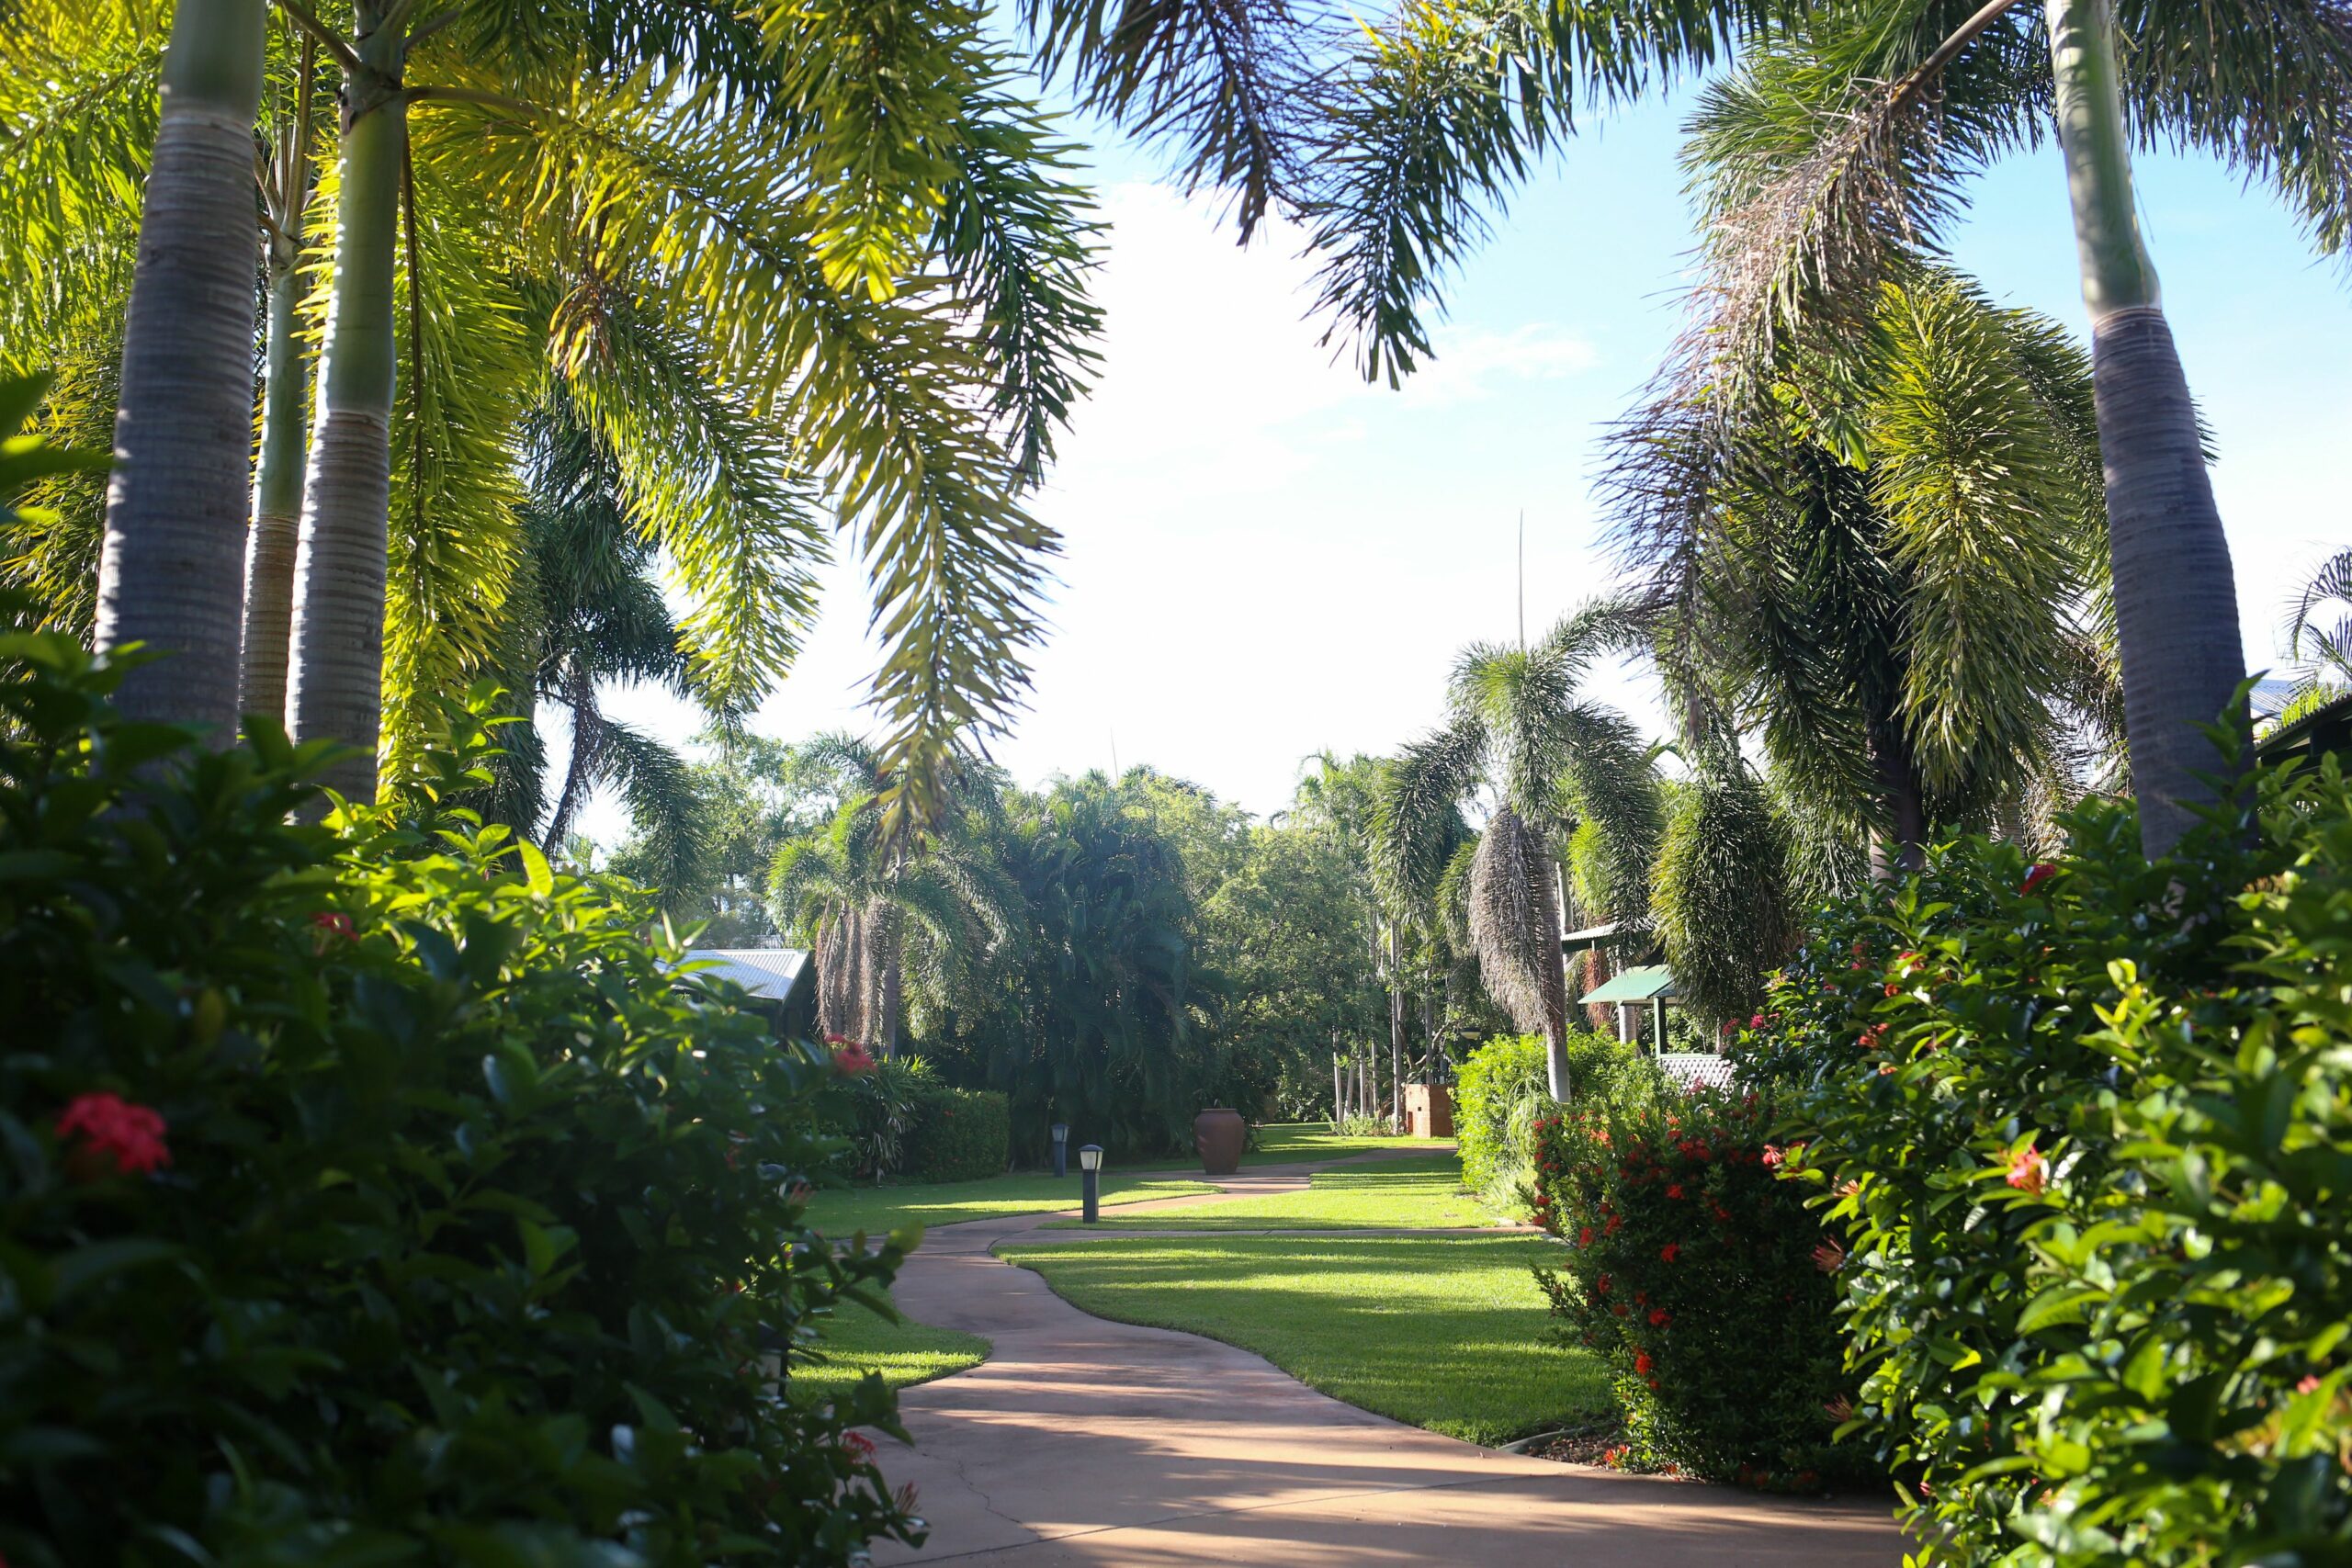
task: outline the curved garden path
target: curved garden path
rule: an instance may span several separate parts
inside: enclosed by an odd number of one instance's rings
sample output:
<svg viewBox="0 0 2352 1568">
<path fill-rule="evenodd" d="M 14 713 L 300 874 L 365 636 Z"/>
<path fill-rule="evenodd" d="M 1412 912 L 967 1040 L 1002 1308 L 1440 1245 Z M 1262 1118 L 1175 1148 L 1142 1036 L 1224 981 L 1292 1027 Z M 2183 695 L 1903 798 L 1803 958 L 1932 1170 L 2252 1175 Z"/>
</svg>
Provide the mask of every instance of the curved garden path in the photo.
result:
<svg viewBox="0 0 2352 1568">
<path fill-rule="evenodd" d="M 1312 1391 L 1255 1355 L 1203 1337 L 1095 1319 L 1059 1299 L 1038 1274 L 998 1260 L 990 1250 L 1003 1241 L 1081 1241 L 1109 1232 L 1032 1232 L 1054 1215 L 1034 1213 L 933 1230 L 898 1277 L 897 1302 L 915 1320 L 989 1337 L 995 1349 L 979 1367 L 900 1393 L 912 1451 L 885 1439 L 879 1460 L 891 1483 L 914 1482 L 933 1533 L 925 1549 L 880 1548 L 877 1562 L 1250 1568 L 1363 1568 L 1382 1564 L 1459 1562 L 1476 1568 L 1769 1564 L 1797 1568 L 1893 1568 L 1903 1548 L 1883 1506 L 1803 1502 L 1535 1460 L 1476 1447 L 1366 1413 Z M 1121 1207 L 1120 1213 L 1166 1210 L 1296 1190 L 1329 1162 L 1255 1168 L 1220 1181 L 1222 1193 Z"/>
</svg>

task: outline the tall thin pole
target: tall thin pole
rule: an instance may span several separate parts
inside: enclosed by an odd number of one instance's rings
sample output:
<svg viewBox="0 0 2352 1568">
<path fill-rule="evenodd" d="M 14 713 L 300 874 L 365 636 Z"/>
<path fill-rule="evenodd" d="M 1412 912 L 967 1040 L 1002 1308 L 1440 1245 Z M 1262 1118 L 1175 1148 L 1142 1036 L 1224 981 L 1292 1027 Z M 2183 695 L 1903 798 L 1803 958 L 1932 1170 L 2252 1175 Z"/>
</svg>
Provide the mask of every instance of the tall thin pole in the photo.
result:
<svg viewBox="0 0 2352 1568">
<path fill-rule="evenodd" d="M 1524 653 L 1526 647 L 1524 597 L 1524 508 L 1518 514 L 1518 624 L 1520 650 Z"/>
</svg>

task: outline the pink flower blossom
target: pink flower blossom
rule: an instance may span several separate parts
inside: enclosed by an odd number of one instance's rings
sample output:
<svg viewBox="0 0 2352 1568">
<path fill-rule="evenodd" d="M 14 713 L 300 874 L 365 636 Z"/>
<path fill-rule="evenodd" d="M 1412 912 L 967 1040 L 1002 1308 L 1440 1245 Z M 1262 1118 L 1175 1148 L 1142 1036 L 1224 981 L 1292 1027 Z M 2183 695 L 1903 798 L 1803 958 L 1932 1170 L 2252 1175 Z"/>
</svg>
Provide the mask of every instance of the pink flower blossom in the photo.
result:
<svg viewBox="0 0 2352 1568">
<path fill-rule="evenodd" d="M 57 1119 L 56 1131 L 61 1140 L 79 1136 L 84 1149 L 96 1156 L 110 1159 L 119 1174 L 147 1174 L 172 1162 L 163 1135 L 168 1128 L 164 1116 L 151 1108 L 128 1102 L 110 1092 L 84 1093 L 71 1101 Z"/>
<path fill-rule="evenodd" d="M 1781 1166 L 1784 1156 L 1783 1152 L 1778 1145 L 1766 1145 L 1761 1156 L 1761 1164 L 1768 1168 L 1773 1168 Z"/>
<path fill-rule="evenodd" d="M 2030 897 L 2058 873 L 2058 868 L 2055 864 L 2044 863 L 2035 864 L 2029 870 L 2020 886 L 2020 893 Z"/>
<path fill-rule="evenodd" d="M 838 1048 L 832 1055 L 833 1069 L 843 1076 L 857 1076 L 873 1070 L 876 1065 L 875 1060 L 863 1044 L 854 1042 Z"/>
<path fill-rule="evenodd" d="M 2010 1156 L 2007 1164 L 2007 1184 L 2028 1194 L 2041 1194 L 2047 1185 L 2047 1165 L 2043 1156 L 2030 1143 Z"/>
</svg>

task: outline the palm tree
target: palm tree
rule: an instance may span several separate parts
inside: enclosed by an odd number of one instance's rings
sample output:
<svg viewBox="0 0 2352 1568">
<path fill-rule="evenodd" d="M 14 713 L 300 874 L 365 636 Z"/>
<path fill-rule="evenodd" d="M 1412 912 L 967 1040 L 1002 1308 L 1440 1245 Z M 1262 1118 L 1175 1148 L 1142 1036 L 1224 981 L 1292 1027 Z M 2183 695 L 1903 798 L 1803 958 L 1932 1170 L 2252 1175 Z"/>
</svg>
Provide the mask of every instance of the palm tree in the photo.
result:
<svg viewBox="0 0 2352 1568">
<path fill-rule="evenodd" d="M 742 617 L 744 568 L 770 558 L 777 533 L 808 534 L 821 501 L 859 541 L 891 649 L 877 685 L 898 761 L 890 815 L 925 802 L 953 732 L 1000 724 L 1025 682 L 1021 649 L 1037 631 L 1029 604 L 1054 538 L 1021 508 L 1090 366 L 1097 313 L 1083 295 L 1092 232 L 1050 123 L 1009 88 L 1011 66 L 969 22 L 906 28 L 859 12 L 805 26 L 797 12 L 597 0 L 549 28 L 528 7 L 504 4 L 440 9 L 373 0 L 334 13 L 282 0 L 279 8 L 343 78 L 344 130 L 321 192 L 337 209 L 324 259 L 328 300 L 307 495 L 290 710 L 297 732 L 374 738 L 382 666 L 369 652 L 388 609 L 371 585 L 389 577 L 390 703 L 447 684 L 447 661 L 415 626 L 452 627 L 462 659 L 481 662 L 517 553 L 507 437 L 528 398 L 535 329 L 629 472 L 631 507 L 704 603 L 682 623 L 691 656 L 771 682 L 792 651 L 794 614 Z M 722 463 L 689 486 L 662 464 L 684 407 L 741 397 L 736 425 L 794 455 L 793 518 L 762 520 Z M 54 0 L 61 70 L 28 79 L 51 96 L 98 100 L 136 75 L 77 75 L 78 42 L 135 29 L 147 0 L 69 7 Z M 96 164 L 101 180 L 136 180 L 143 141 L 132 136 Z M 663 332 L 683 354 L 657 361 L 616 351 L 631 332 Z M 33 256 L 72 242 L 14 194 L 33 221 Z M 97 206 L 64 202 L 68 229 Z M 543 292 L 518 310 L 510 281 Z M 0 92 L 0 113 L 39 96 Z M 343 783 L 366 787 L 364 754 Z"/>
<path fill-rule="evenodd" d="M 1546 1037 L 1554 1094 L 1565 1099 L 1569 1086 L 1566 1048 L 1570 1004 L 1561 943 L 1567 888 L 1562 863 L 1578 834 L 1595 916 L 1638 925 L 1646 916 L 1648 875 L 1659 829 L 1655 767 L 1645 743 L 1625 716 L 1577 693 L 1590 662 L 1625 636 L 1609 606 L 1594 606 L 1564 619 L 1534 647 L 1477 643 L 1462 651 L 1449 688 L 1450 723 L 1406 750 L 1391 767 L 1374 815 L 1378 875 L 1388 890 L 1436 889 L 1462 846 L 1449 826 L 1464 801 L 1485 786 L 1495 801 L 1468 868 L 1468 927 L 1487 989 L 1522 1028 Z"/>
<path fill-rule="evenodd" d="M 95 643 L 101 651 L 140 642 L 179 654 L 133 670 L 116 695 L 130 716 L 205 723 L 220 744 L 232 738 L 237 699 L 238 622 L 222 609 L 238 602 L 237 563 L 248 513 L 255 231 L 251 211 L 253 131 L 262 87 L 266 0 L 186 0 L 175 10 L 123 337 L 119 403 L 95 615 Z M 21 18 L 28 36 L 54 39 L 61 8 L 44 5 Z"/>
<path fill-rule="evenodd" d="M 874 748 L 836 736 L 812 744 L 806 760 L 831 762 L 865 786 L 822 829 L 783 846 L 770 873 L 769 907 L 776 926 L 809 942 L 819 971 L 819 1024 L 823 1031 L 873 1044 L 887 1060 L 897 1054 L 907 1012 L 910 972 L 935 999 L 954 996 L 974 968 L 1010 938 L 1021 901 L 991 851 L 984 829 L 998 791 L 994 776 L 975 769 L 961 776 L 949 811 L 913 846 L 887 834 L 884 801 L 890 782 Z"/>
<path fill-rule="evenodd" d="M 2230 558 L 2204 471 L 2194 413 L 2134 215 L 2129 152 L 2137 146 L 2196 145 L 2278 186 L 2324 251 L 2341 251 L 2352 227 L 2352 35 L 2329 0 L 2174 7 L 2133 4 L 2119 18 L 2105 1 L 1850 0 L 1794 9 L 1744 0 L 1688 0 L 1632 14 L 1609 6 L 1532 8 L 1506 0 L 1405 6 L 1348 51 L 1340 33 L 1283 5 L 1195 17 L 1137 5 L 1109 14 L 1092 0 L 1028 0 L 1024 12 L 1046 56 L 1063 62 L 1101 109 L 1173 145 L 1184 179 L 1243 171 L 1243 233 L 1271 198 L 1309 223 L 1332 337 L 1352 340 L 1366 377 L 1396 379 L 1430 351 L 1426 319 L 1453 263 L 1487 231 L 1481 204 L 1497 203 L 1586 108 L 1652 93 L 1748 43 L 1740 72 L 1711 91 L 1699 118 L 1742 122 L 1731 156 L 1699 173 L 1706 228 L 1700 305 L 1661 400 L 1701 403 L 1736 429 L 1744 400 L 1771 378 L 1774 343 L 1870 315 L 1879 285 L 1935 246 L 1974 169 L 2054 130 L 2064 151 L 2093 349 L 2119 647 L 2144 848 L 2167 851 L 2211 795 L 2215 761 L 2199 730 L 2229 705 L 2243 670 Z M 1704 494 L 1717 476 L 1706 472 L 1679 489 Z M 1313 92 L 1263 89 L 1305 80 Z"/>
<path fill-rule="evenodd" d="M 1882 876 L 1917 866 L 1931 825 L 1984 825 L 2019 804 L 2066 769 L 2064 715 L 2102 664 L 2109 634 L 2098 451 L 2087 365 L 2056 325 L 2023 311 L 1997 310 L 1956 276 L 1931 270 L 1883 288 L 1875 316 L 1857 343 L 1781 348 L 1781 375 L 1747 409 L 1727 460 L 1704 450 L 1719 433 L 1714 413 L 1690 404 L 1647 408 L 1613 433 L 1610 498 L 1644 578 L 1644 597 L 1632 614 L 1670 680 L 1687 745 L 1721 757 L 1738 731 L 1757 731 L 1786 798 L 1830 832 L 1870 845 Z M 1716 476 L 1701 494 L 1674 490 L 1702 469 Z M 1736 778 L 1717 768 L 1714 784 L 1731 790 Z M 1673 515 L 1654 526 L 1662 494 Z"/>
<path fill-rule="evenodd" d="M 2282 638 L 2288 657 L 2300 665 L 2293 702 L 2282 719 L 2343 695 L 2352 685 L 2352 549 L 2333 553 L 2312 568 L 2284 621 Z M 2330 604 L 2339 607 L 2331 624 L 2324 619 Z"/>
</svg>

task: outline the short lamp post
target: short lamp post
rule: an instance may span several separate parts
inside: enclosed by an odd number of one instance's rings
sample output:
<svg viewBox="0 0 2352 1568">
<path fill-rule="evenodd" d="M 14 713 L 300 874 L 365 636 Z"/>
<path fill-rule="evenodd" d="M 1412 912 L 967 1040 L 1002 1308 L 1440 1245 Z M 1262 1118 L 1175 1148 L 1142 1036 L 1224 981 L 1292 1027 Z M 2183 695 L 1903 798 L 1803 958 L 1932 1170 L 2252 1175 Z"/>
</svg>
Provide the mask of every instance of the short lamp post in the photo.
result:
<svg viewBox="0 0 2352 1568">
<path fill-rule="evenodd" d="M 1082 1187 L 1082 1224 L 1093 1224 L 1099 1221 L 1100 1197 L 1100 1170 L 1103 1151 L 1099 1145 L 1086 1145 L 1079 1150 Z"/>
<path fill-rule="evenodd" d="M 1066 1179 L 1067 1173 L 1067 1157 L 1069 1128 L 1067 1123 L 1057 1122 L 1051 1124 L 1050 1131 L 1053 1156 L 1053 1172 L 1057 1179 Z"/>
</svg>

